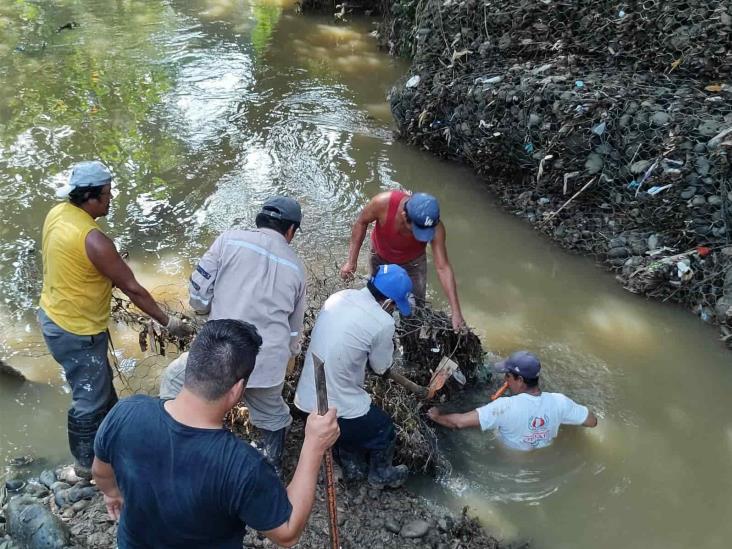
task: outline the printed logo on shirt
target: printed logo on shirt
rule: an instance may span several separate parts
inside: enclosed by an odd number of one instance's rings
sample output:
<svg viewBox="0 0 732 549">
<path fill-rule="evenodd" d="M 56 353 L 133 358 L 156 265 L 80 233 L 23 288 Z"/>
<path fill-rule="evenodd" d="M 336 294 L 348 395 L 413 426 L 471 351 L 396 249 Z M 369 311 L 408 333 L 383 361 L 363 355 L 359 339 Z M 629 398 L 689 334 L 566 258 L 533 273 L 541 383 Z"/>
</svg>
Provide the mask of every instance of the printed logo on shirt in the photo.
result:
<svg viewBox="0 0 732 549">
<path fill-rule="evenodd" d="M 529 418 L 529 423 L 528 425 L 530 432 L 522 437 L 523 442 L 532 446 L 536 447 L 542 442 L 550 439 L 550 432 L 547 426 L 548 422 L 547 416 L 533 416 Z"/>
</svg>

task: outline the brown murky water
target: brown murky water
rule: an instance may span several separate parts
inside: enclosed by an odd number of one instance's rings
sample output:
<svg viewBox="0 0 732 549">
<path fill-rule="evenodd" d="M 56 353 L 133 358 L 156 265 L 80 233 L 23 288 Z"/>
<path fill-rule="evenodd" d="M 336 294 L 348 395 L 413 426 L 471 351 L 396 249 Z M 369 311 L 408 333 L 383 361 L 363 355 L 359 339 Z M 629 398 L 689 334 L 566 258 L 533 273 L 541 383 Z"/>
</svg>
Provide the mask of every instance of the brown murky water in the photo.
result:
<svg viewBox="0 0 732 549">
<path fill-rule="evenodd" d="M 0 280 L 0 352 L 34 382 L 18 387 L 3 380 L 0 386 L 0 458 L 29 453 L 51 461 L 66 460 L 65 412 L 69 398 L 55 363 L 47 356 L 32 313 L 38 289 L 28 261 L 39 241 L 41 224 L 66 169 L 76 160 L 98 156 L 114 167 L 118 192 L 105 225 L 120 247 L 130 251 L 134 270 L 159 299 L 185 301 L 185 280 L 191 267 L 218 232 L 234 223 L 250 224 L 261 200 L 273 192 L 292 194 L 303 202 L 306 218 L 297 247 L 311 261 L 343 257 L 351 220 L 370 194 L 400 185 L 433 193 L 440 198 L 465 314 L 495 354 L 528 347 L 545 359 L 545 388 L 562 391 L 593 408 L 602 420 L 597 430 L 565 430 L 549 450 L 519 456 L 501 450 L 491 435 L 475 432 L 445 433 L 444 442 L 456 470 L 437 485 L 416 479 L 415 485 L 429 500 L 458 509 L 467 504 L 503 537 L 532 537 L 537 547 L 727 548 L 732 528 L 732 424 L 729 401 L 732 384 L 731 356 L 720 348 L 713 331 L 679 309 L 645 301 L 625 293 L 588 260 L 569 256 L 496 208 L 478 180 L 461 167 L 442 162 L 393 140 L 386 92 L 408 66 L 377 52 L 368 19 L 335 25 L 331 19 L 296 15 L 288 5 L 264 0 L 118 0 L 59 0 L 51 4 L 21 0 L 0 3 Z M 136 350 L 136 335 L 118 326 L 113 331 L 124 367 L 163 366 Z M 466 396 L 465 409 L 486 401 L 484 393 Z M 78 26 L 56 31 L 73 20 Z"/>
</svg>

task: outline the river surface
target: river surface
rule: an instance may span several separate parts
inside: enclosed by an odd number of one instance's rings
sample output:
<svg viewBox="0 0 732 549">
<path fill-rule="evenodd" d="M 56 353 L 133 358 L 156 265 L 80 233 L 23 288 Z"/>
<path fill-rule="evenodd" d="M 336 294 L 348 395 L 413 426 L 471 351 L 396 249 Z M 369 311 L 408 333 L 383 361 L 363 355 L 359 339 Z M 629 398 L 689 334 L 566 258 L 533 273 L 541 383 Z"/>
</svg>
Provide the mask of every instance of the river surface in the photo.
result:
<svg viewBox="0 0 732 549">
<path fill-rule="evenodd" d="M 330 17 L 298 16 L 290 5 L 266 0 L 60 0 L 45 3 L 17 0 L 0 4 L 0 355 L 34 381 L 20 386 L 0 381 L 0 459 L 28 453 L 48 462 L 67 461 L 65 415 L 69 399 L 58 368 L 46 352 L 32 313 L 40 289 L 32 259 L 39 245 L 41 224 L 72 162 L 99 157 L 113 167 L 117 194 L 103 227 L 129 253 L 134 271 L 158 298 L 174 305 L 185 300 L 185 282 L 191 267 L 220 231 L 234 224 L 250 225 L 261 201 L 272 193 L 290 194 L 303 202 L 305 219 L 295 245 L 309 262 L 341 262 L 347 245 L 349 225 L 368 197 L 381 190 L 402 187 L 434 193 L 440 199 L 465 316 L 493 354 L 528 348 L 544 359 L 543 387 L 562 392 L 591 407 L 601 419 L 597 429 L 565 428 L 551 448 L 526 455 L 501 450 L 491 433 L 445 432 L 443 444 L 454 464 L 454 473 L 437 484 L 416 478 L 413 486 L 432 502 L 458 510 L 468 504 L 497 535 L 510 539 L 532 539 L 535 547 L 596 548 L 723 548 L 732 540 L 732 361 L 716 340 L 716 333 L 682 310 L 629 295 L 589 260 L 570 256 L 494 206 L 491 196 L 470 172 L 394 141 L 386 94 L 408 66 L 377 51 L 372 21 L 360 18 L 336 25 Z M 137 334 L 118 326 L 112 328 L 123 367 L 159 369 L 167 359 L 146 358 L 136 346 Z M 486 401 L 487 394 L 470 394 L 459 408 L 467 410 Z M 444 305 L 434 271 L 430 270 L 431 295 Z"/>
</svg>

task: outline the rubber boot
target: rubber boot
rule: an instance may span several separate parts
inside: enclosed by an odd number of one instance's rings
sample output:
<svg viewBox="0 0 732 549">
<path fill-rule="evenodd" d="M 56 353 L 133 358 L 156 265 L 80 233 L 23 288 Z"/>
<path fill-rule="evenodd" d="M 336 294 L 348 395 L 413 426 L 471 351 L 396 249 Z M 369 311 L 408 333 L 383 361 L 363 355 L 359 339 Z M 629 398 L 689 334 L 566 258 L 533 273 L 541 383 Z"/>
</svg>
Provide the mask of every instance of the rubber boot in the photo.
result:
<svg viewBox="0 0 732 549">
<path fill-rule="evenodd" d="M 288 430 L 286 427 L 275 431 L 260 429 L 261 437 L 261 449 L 262 453 L 267 460 L 274 468 L 278 476 L 282 477 L 282 459 L 284 450 L 286 434 Z"/>
<path fill-rule="evenodd" d="M 371 450 L 368 477 L 368 481 L 371 486 L 377 488 L 396 488 L 404 484 L 407 478 L 409 472 L 407 466 L 403 465 L 393 466 L 392 462 L 395 450 L 396 440 L 393 440 L 386 449 L 380 450 Z"/>
<path fill-rule="evenodd" d="M 368 465 L 366 461 L 365 453 L 357 451 L 352 452 L 344 449 L 343 447 L 337 446 L 334 453 L 343 473 L 344 482 L 354 482 L 366 480 L 368 473 Z"/>
<path fill-rule="evenodd" d="M 75 459 L 75 472 L 78 477 L 84 479 L 92 479 L 91 468 L 94 456 L 94 440 L 98 429 L 107 414 L 118 400 L 116 393 L 113 388 L 110 398 L 104 408 L 98 412 L 81 416 L 72 415 L 72 411 L 68 412 L 67 421 L 68 437 L 70 450 Z"/>
</svg>

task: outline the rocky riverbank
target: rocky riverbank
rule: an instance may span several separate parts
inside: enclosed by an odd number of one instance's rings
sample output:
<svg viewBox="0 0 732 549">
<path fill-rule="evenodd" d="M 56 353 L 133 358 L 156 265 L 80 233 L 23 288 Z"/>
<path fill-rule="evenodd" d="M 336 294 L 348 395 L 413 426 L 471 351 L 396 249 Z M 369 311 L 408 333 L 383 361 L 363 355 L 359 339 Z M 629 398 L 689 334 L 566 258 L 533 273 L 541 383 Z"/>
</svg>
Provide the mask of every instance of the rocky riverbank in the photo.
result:
<svg viewBox="0 0 732 549">
<path fill-rule="evenodd" d="M 108 516 L 100 493 L 89 481 L 78 479 L 69 466 L 45 470 L 37 476 L 24 476 L 21 469 L 5 482 L 5 504 L 0 515 L 0 549 L 32 548 L 115 548 L 116 523 Z M 405 489 L 378 491 L 365 484 L 347 485 L 339 480 L 337 494 L 341 544 L 344 549 L 367 547 L 374 549 L 384 548 L 423 547 L 448 549 L 527 547 L 527 544 L 504 544 L 486 534 L 475 519 L 471 519 L 467 510 L 457 517 L 434 507 Z M 323 487 L 319 484 L 315 506 L 307 528 L 298 546 L 304 549 L 321 549 L 329 544 L 328 518 Z M 288 450 L 285 463 L 285 475 L 291 475 L 296 462 L 303 434 L 303 422 L 296 419 L 288 440 Z M 254 532 L 248 532 L 243 542 L 243 547 L 274 547 L 269 541 Z"/>
<path fill-rule="evenodd" d="M 412 56 L 411 72 L 390 92 L 391 107 L 402 138 L 435 154 L 469 164 L 486 177 L 486 184 L 504 206 L 570 250 L 592 255 L 617 274 L 623 286 L 634 292 L 665 301 L 680 302 L 705 321 L 717 323 L 727 344 L 732 346 L 732 51 L 732 1 L 715 2 L 651 1 L 632 7 L 602 0 L 561 3 L 552 1 L 400 0 L 389 2 L 381 38 L 392 53 Z"/>
</svg>

